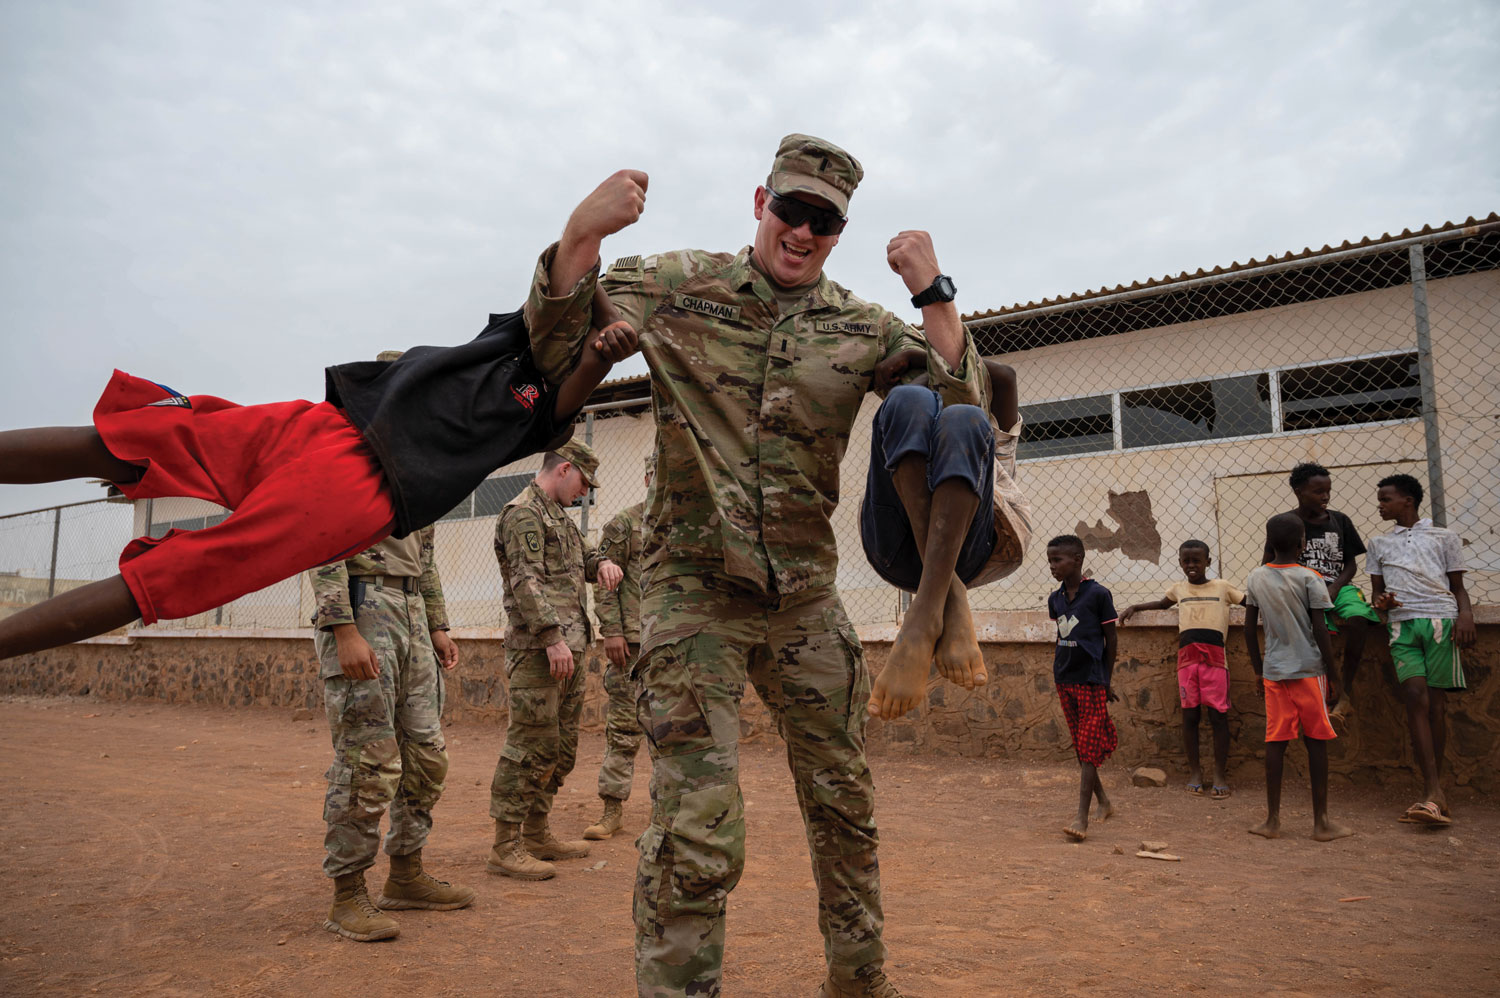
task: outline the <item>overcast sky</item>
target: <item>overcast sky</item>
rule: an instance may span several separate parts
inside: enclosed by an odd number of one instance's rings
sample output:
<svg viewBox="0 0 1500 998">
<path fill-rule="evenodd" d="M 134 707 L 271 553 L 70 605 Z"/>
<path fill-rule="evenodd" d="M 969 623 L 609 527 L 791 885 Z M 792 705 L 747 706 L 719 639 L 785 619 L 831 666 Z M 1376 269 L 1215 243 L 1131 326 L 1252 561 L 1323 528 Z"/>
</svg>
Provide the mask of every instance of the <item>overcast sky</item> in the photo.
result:
<svg viewBox="0 0 1500 998">
<path fill-rule="evenodd" d="M 0 1 L 0 346 L 0 428 L 85 423 L 113 366 L 194 393 L 249 403 L 322 396 L 324 366 L 418 343 L 457 343 L 523 300 L 536 253 L 557 235 L 570 208 L 609 172 L 628 165 L 651 174 L 646 216 L 604 245 L 605 258 L 688 246 L 736 251 L 753 235 L 751 200 L 783 133 L 809 131 L 844 145 L 867 169 L 829 275 L 914 320 L 902 283 L 884 264 L 885 241 L 902 228 L 928 228 L 965 313 L 1500 210 L 1500 3 L 1460 3 L 765 3 L 761 4 L 413 2 L 223 4 L 157 0 L 104 3 Z M 0 514 L 99 495 L 97 487 L 0 486 Z"/>
</svg>

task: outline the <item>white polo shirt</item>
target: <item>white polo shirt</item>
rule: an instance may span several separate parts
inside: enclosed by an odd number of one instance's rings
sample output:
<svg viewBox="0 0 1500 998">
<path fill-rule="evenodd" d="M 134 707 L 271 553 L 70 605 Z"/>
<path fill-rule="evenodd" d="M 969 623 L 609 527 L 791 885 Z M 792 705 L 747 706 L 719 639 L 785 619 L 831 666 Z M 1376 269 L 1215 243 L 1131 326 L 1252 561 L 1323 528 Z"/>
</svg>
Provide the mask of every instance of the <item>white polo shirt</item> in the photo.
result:
<svg viewBox="0 0 1500 998">
<path fill-rule="evenodd" d="M 1465 572 L 1461 537 L 1449 529 L 1433 527 L 1431 519 L 1423 518 L 1409 528 L 1396 525 L 1390 534 L 1370 537 L 1366 565 L 1369 575 L 1382 577 L 1385 589 L 1394 594 L 1401 605 L 1388 611 L 1390 621 L 1421 619 L 1455 619 L 1458 614 L 1457 600 L 1449 588 L 1448 572 Z"/>
</svg>

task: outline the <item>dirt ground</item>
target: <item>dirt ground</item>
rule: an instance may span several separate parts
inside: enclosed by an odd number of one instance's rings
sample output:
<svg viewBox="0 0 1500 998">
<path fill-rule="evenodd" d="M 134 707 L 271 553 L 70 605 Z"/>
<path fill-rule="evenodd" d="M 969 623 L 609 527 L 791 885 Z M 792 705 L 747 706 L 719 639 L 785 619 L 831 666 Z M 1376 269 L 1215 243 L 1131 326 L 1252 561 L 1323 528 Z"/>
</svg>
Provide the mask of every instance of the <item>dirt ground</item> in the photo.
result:
<svg viewBox="0 0 1500 998">
<path fill-rule="evenodd" d="M 0 917 L 0 993 L 18 995 L 631 995 L 633 833 L 615 837 L 547 883 L 524 883 L 486 875 L 487 787 L 503 734 L 489 726 L 449 727 L 452 772 L 426 855 L 435 873 L 476 887 L 477 903 L 461 912 L 397 912 L 403 934 L 393 941 L 359 945 L 321 930 L 330 890 L 320 871 L 322 774 L 330 749 L 321 719 L 293 721 L 289 712 L 30 699 L 0 702 L 6 905 Z M 1454 826 L 1434 833 L 1393 822 L 1411 793 L 1333 788 L 1332 811 L 1359 834 L 1329 845 L 1311 842 L 1308 795 L 1301 783 L 1286 788 L 1288 838 L 1267 842 L 1244 832 L 1262 816 L 1263 795 L 1248 773 L 1227 803 L 1188 796 L 1179 787 L 1135 789 L 1118 765 L 1104 770 L 1118 813 L 1081 844 L 1066 843 L 1059 831 L 1075 799 L 1076 769 L 985 760 L 890 756 L 875 758 L 891 977 L 911 996 L 1204 994 L 1231 995 L 1493 995 L 1500 986 L 1500 809 L 1494 801 L 1457 798 Z M 821 977 L 822 961 L 806 847 L 778 741 L 761 737 L 741 750 L 749 827 L 749 867 L 731 902 L 724 993 L 733 996 L 811 996 Z M 554 812 L 559 830 L 575 834 L 597 814 L 594 784 L 603 736 L 585 734 L 578 770 Z M 645 763 L 627 810 L 627 828 L 638 833 L 647 812 Z M 1180 864 L 1135 858 L 1142 839 L 1166 840 Z"/>
</svg>

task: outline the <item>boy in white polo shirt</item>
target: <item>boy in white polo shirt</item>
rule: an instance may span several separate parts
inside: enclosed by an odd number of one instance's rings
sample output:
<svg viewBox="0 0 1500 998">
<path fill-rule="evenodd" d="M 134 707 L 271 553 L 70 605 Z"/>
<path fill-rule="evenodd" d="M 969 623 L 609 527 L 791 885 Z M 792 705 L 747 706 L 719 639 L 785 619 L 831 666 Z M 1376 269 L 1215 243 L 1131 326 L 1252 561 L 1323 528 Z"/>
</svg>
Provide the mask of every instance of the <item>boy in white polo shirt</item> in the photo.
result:
<svg viewBox="0 0 1500 998">
<path fill-rule="evenodd" d="M 1373 607 L 1387 611 L 1391 654 L 1401 686 L 1413 748 L 1424 782 L 1423 798 L 1405 811 L 1405 821 L 1444 826 L 1451 822 L 1438 775 L 1446 744 L 1446 691 L 1466 689 L 1459 648 L 1473 647 L 1477 636 L 1471 606 L 1463 580 L 1465 569 L 1460 536 L 1417 516 L 1424 490 L 1414 477 L 1398 473 L 1380 480 L 1376 497 L 1381 518 L 1397 523 L 1392 533 L 1371 538 L 1366 566 L 1372 581 Z"/>
</svg>

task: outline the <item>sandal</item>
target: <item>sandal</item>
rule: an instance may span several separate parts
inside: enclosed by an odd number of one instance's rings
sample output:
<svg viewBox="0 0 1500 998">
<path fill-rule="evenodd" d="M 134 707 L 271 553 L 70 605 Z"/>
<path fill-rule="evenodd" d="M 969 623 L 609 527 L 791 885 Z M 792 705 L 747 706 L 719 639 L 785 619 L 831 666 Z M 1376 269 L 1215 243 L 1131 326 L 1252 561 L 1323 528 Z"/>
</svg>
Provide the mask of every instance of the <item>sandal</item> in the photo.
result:
<svg viewBox="0 0 1500 998">
<path fill-rule="evenodd" d="M 1200 783 L 1187 783 L 1186 788 L 1187 792 L 1191 795 L 1200 797 L 1204 795 L 1203 785 Z"/>
<path fill-rule="evenodd" d="M 1213 785 L 1211 793 L 1211 799 L 1216 800 L 1225 800 L 1232 796 L 1233 790 L 1227 786 Z"/>
<path fill-rule="evenodd" d="M 1414 823 L 1426 825 L 1441 826 L 1448 825 L 1452 823 L 1450 818 L 1443 814 L 1438 804 L 1432 801 L 1424 801 L 1413 804 L 1405 813 L 1404 817 L 1411 819 Z"/>
</svg>

